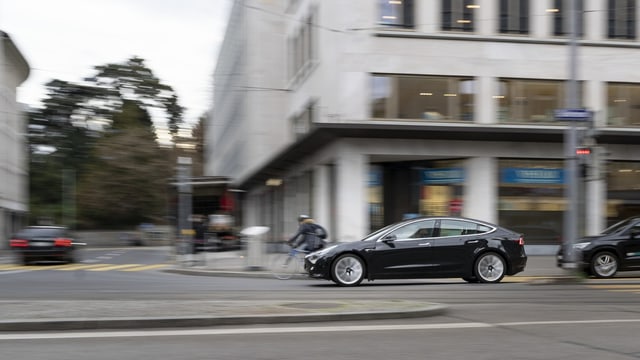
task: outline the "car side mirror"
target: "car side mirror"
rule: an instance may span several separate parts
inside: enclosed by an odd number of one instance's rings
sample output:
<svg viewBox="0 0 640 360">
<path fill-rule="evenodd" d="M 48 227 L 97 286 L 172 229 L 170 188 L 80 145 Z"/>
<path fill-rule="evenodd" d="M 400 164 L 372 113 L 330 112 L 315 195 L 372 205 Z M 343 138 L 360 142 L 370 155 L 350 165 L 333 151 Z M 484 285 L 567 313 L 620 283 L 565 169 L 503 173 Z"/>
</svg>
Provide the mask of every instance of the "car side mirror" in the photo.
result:
<svg viewBox="0 0 640 360">
<path fill-rule="evenodd" d="M 392 234 L 388 235 L 386 235 L 386 236 L 382 238 L 382 242 L 388 243 L 392 243 L 393 242 L 397 239 L 396 235 Z"/>
<path fill-rule="evenodd" d="M 639 237 L 640 235 L 640 229 L 636 228 L 633 228 L 630 233 L 630 237 L 631 239 L 635 239 Z"/>
</svg>

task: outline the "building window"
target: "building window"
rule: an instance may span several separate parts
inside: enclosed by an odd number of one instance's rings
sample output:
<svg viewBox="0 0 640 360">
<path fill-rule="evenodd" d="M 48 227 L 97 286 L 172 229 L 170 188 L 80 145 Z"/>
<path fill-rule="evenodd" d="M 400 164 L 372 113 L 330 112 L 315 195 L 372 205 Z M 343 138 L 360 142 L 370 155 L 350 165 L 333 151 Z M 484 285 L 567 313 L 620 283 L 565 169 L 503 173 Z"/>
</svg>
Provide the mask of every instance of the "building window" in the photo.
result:
<svg viewBox="0 0 640 360">
<path fill-rule="evenodd" d="M 442 30 L 447 31 L 455 31 L 474 32 L 474 11 L 477 7 L 474 0 L 442 0 Z"/>
<path fill-rule="evenodd" d="M 413 6 L 414 0 L 378 0 L 379 18 L 379 23 L 383 25 L 407 28 L 414 28 L 414 23 L 413 19 L 414 15 Z"/>
<path fill-rule="evenodd" d="M 637 200 L 640 199 L 640 163 L 636 162 L 611 161 L 606 164 L 607 204 L 607 219 L 609 225 L 640 213 L 640 202 Z"/>
<path fill-rule="evenodd" d="M 499 159 L 498 222 L 508 228 L 523 234 L 526 243 L 532 245 L 560 245 L 563 226 L 563 213 L 566 207 L 566 201 L 564 197 L 564 163 L 559 160 Z"/>
<path fill-rule="evenodd" d="M 313 126 L 316 119 L 316 102 L 310 102 L 304 109 L 301 113 L 293 118 L 293 130 L 295 138 L 299 138 L 303 136 L 309 132 Z"/>
<path fill-rule="evenodd" d="M 607 86 L 607 103 L 608 109 L 607 114 L 608 126 L 640 126 L 640 84 L 620 83 L 609 83 Z"/>
<path fill-rule="evenodd" d="M 554 7 L 547 10 L 553 13 L 553 34 L 556 36 L 571 36 L 571 18 L 572 14 L 570 10 L 571 0 L 554 0 Z M 584 6 L 583 1 L 574 1 L 576 8 L 575 10 L 577 14 L 577 36 L 582 38 L 584 29 Z"/>
<path fill-rule="evenodd" d="M 564 107 L 565 101 L 565 82 L 557 80 L 539 80 L 517 79 L 500 79 L 499 85 L 497 90 L 493 97 L 498 103 L 498 121 L 501 123 L 524 123 L 547 122 L 555 122 L 554 114 L 554 110 Z M 579 100 L 582 95 L 578 95 Z M 579 83 L 579 92 L 581 87 Z"/>
<path fill-rule="evenodd" d="M 529 0 L 500 0 L 499 13 L 499 32 L 505 34 L 529 34 Z"/>
<path fill-rule="evenodd" d="M 314 8 L 302 23 L 302 25 L 288 40 L 289 63 L 290 79 L 295 80 L 307 76 L 314 63 L 317 61 L 317 50 L 316 46 L 317 40 L 317 13 Z"/>
<path fill-rule="evenodd" d="M 636 7 L 635 0 L 608 0 L 608 38 L 613 39 L 636 39 Z"/>
<path fill-rule="evenodd" d="M 474 97 L 476 90 L 473 78 L 463 77 L 387 75 L 377 75 L 372 75 L 372 86 L 371 113 L 373 118 L 391 118 L 437 120 L 459 120 L 472 121 L 474 116 Z"/>
</svg>

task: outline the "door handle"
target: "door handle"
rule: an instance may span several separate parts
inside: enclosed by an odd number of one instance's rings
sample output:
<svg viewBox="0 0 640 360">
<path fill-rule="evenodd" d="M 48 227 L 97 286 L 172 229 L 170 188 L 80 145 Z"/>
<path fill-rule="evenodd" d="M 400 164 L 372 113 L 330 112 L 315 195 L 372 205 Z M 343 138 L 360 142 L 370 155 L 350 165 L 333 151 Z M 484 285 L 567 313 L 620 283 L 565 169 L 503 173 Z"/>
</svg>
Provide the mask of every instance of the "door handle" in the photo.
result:
<svg viewBox="0 0 640 360">
<path fill-rule="evenodd" d="M 466 244 L 474 244 L 479 243 L 479 240 L 470 240 L 466 241 Z"/>
<path fill-rule="evenodd" d="M 431 246 L 431 243 L 427 242 L 428 243 L 421 243 L 417 245 L 421 246 Z"/>
</svg>

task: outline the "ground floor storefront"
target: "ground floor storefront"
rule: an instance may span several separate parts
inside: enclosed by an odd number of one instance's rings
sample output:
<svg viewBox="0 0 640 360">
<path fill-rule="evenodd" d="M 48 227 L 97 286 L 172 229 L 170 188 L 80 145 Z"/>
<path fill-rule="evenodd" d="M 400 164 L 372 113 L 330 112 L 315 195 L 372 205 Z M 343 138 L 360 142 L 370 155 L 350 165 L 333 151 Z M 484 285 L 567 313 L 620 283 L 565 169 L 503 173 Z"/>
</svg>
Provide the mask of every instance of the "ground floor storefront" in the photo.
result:
<svg viewBox="0 0 640 360">
<path fill-rule="evenodd" d="M 458 215 L 488 221 L 524 233 L 528 245 L 559 246 L 562 240 L 564 214 L 568 205 L 565 195 L 565 169 L 562 143 L 466 141 L 399 139 L 357 139 L 343 138 L 304 157 L 287 168 L 278 179 L 249 189 L 245 195 L 245 222 L 270 226 L 273 241 L 283 240 L 295 231 L 297 214 L 308 214 L 327 227 L 334 241 L 349 241 L 356 240 L 385 225 L 409 217 L 429 215 Z M 610 156 L 579 179 L 579 235 L 595 234 L 609 225 L 627 217 L 640 213 L 640 147 L 611 145 L 607 149 Z"/>
</svg>

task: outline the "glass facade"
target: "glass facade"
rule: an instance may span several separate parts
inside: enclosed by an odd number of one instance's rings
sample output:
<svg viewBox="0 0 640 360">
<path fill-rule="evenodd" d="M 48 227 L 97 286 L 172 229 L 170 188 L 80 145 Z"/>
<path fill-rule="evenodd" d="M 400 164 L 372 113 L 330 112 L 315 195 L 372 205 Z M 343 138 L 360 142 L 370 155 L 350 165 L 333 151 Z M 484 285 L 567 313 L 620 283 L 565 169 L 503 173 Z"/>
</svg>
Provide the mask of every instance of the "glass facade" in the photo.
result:
<svg viewBox="0 0 640 360">
<path fill-rule="evenodd" d="M 527 244 L 532 245 L 559 245 L 563 227 L 563 214 L 566 204 L 564 197 L 564 180 L 563 161 L 543 160 L 501 159 L 499 163 L 498 214 L 499 224 L 510 229 L 523 233 Z"/>
<path fill-rule="evenodd" d="M 414 0 L 378 0 L 378 5 L 379 15 L 378 22 L 382 25 L 406 28 L 411 28 L 414 26 L 413 15 Z"/>
<path fill-rule="evenodd" d="M 607 221 L 609 225 L 629 217 L 640 215 L 640 163 L 636 162 L 627 162 L 618 161 L 607 164 L 606 178 L 607 180 Z"/>
<path fill-rule="evenodd" d="M 462 77 L 389 75 L 372 75 L 372 95 L 371 110 L 373 118 L 390 118 L 436 120 L 450 120 L 471 121 L 474 117 L 474 107 L 475 85 L 474 78 Z"/>
<path fill-rule="evenodd" d="M 636 38 L 636 0 L 608 0 L 607 19 L 607 36 L 611 39 L 627 39 L 632 40 Z"/>
<path fill-rule="evenodd" d="M 565 82 L 558 80 L 505 79 L 499 79 L 499 85 L 496 94 L 492 97 L 497 100 L 498 112 L 498 122 L 503 123 L 536 123 L 541 122 L 556 123 L 554 116 L 554 110 L 564 107 L 565 101 Z"/>
<path fill-rule="evenodd" d="M 640 126 L 640 107 L 637 105 L 640 104 L 640 84 L 622 83 L 607 83 L 607 125 L 612 126 Z"/>
<path fill-rule="evenodd" d="M 474 0 L 442 0 L 441 4 L 442 10 L 442 30 L 447 31 L 454 31 L 473 32 L 475 27 L 474 18 L 474 10 L 478 8 Z"/>
<path fill-rule="evenodd" d="M 503 34 L 520 34 L 525 35 L 529 33 L 529 0 L 500 0 L 499 5 L 499 32 Z"/>
</svg>

